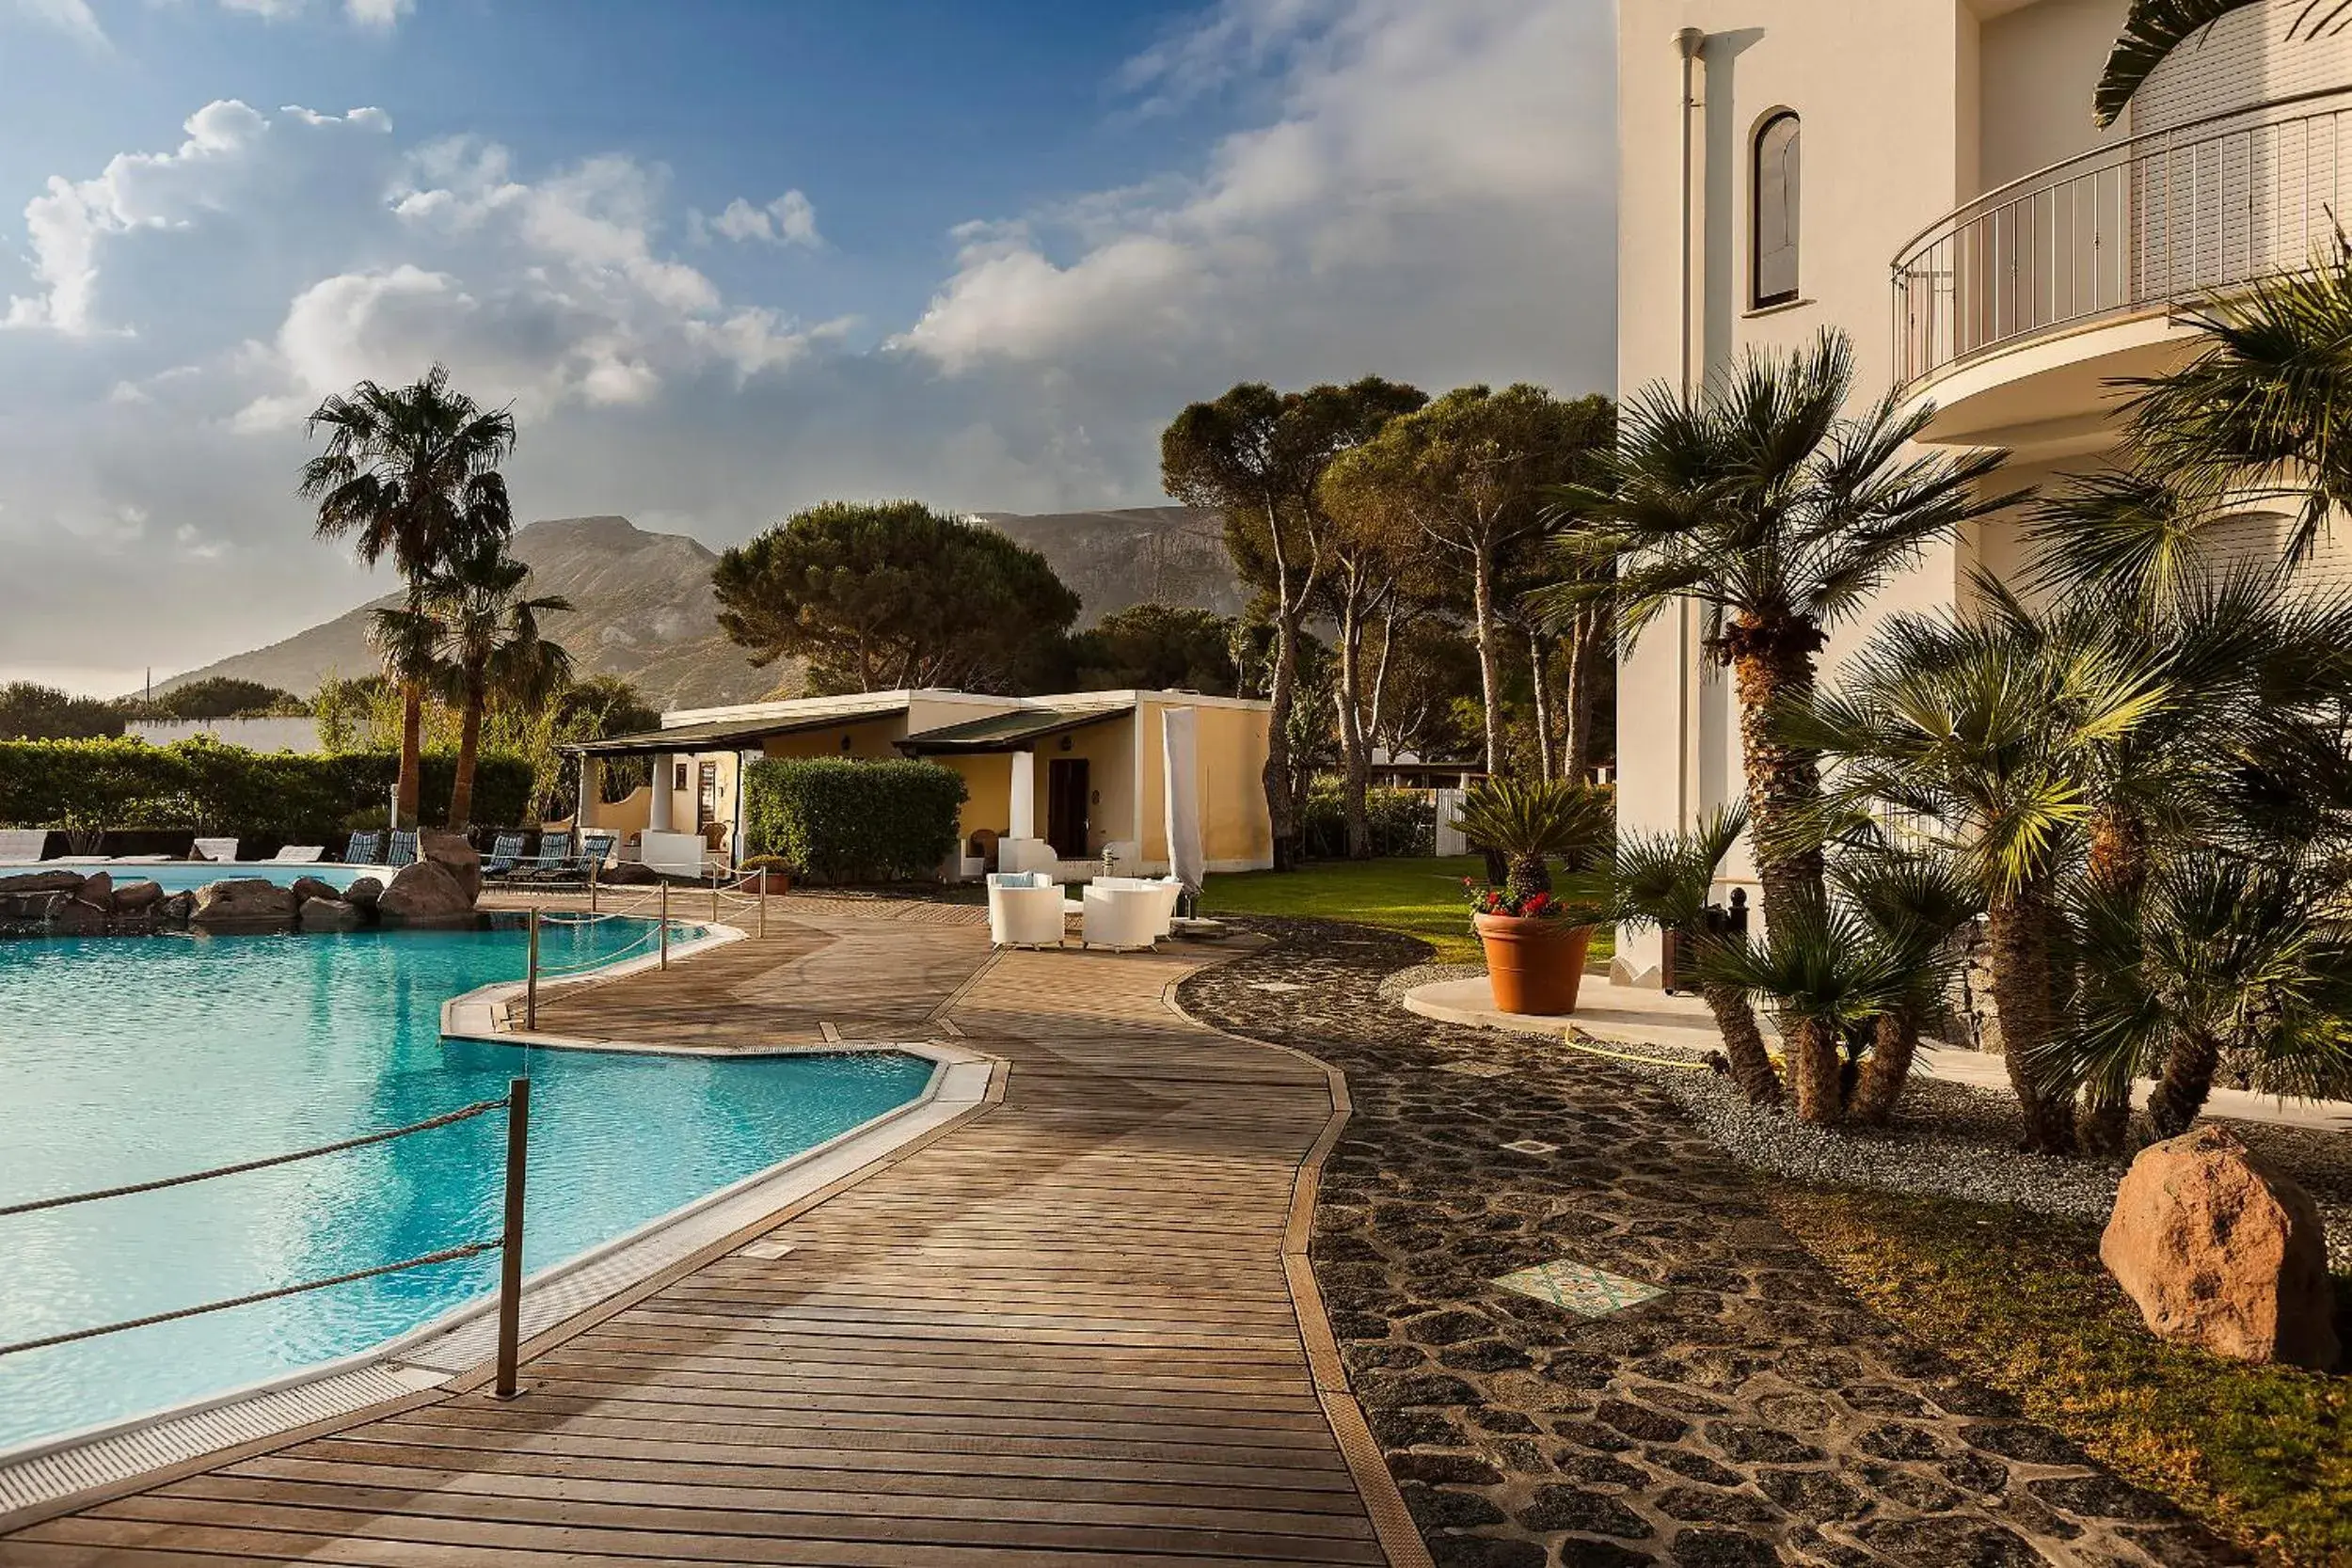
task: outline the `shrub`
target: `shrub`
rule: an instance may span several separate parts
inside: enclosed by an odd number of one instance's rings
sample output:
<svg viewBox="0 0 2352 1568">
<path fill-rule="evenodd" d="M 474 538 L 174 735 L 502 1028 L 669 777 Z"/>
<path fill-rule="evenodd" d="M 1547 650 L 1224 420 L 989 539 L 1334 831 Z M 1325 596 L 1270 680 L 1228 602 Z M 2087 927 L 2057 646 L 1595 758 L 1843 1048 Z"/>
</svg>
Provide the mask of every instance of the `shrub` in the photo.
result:
<svg viewBox="0 0 2352 1568">
<path fill-rule="evenodd" d="M 199 738 L 158 748 L 133 740 L 0 741 L 0 823 L 23 826 L 84 825 L 183 830 L 326 843 L 353 816 L 383 808 L 398 773 L 396 753 L 356 752 L 334 755 L 260 753 Z M 532 768 L 523 759 L 485 754 L 476 771 L 476 816 L 483 821 L 519 821 L 527 804 Z M 423 760 L 421 799 L 428 823 L 445 807 L 454 774 L 454 757 L 429 753 Z"/>
<path fill-rule="evenodd" d="M 1367 807 L 1373 853 L 1380 857 L 1425 855 L 1434 851 L 1435 808 L 1433 800 L 1423 791 L 1376 788 L 1367 791 Z M 1347 853 L 1344 806 L 1337 784 L 1320 782 L 1310 794 L 1301 826 L 1305 855 L 1311 859 L 1343 859 Z"/>
<path fill-rule="evenodd" d="M 933 764 L 913 760 L 874 762 L 824 758 L 761 760 L 746 769 L 744 804 L 747 847 L 760 854 L 780 856 L 803 877 L 831 882 L 903 880 L 931 877 L 958 844 L 958 812 L 967 794 L 961 775 Z"/>
</svg>

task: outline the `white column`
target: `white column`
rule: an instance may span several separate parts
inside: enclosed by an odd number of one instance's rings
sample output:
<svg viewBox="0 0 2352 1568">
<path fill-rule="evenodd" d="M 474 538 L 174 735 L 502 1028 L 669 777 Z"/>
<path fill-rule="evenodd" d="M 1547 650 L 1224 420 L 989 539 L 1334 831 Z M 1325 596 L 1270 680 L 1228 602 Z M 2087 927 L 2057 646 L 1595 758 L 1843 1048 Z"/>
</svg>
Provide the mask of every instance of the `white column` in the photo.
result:
<svg viewBox="0 0 2352 1568">
<path fill-rule="evenodd" d="M 667 832 L 671 830 L 674 758 L 669 753 L 657 753 L 653 760 L 648 832 Z"/>
<path fill-rule="evenodd" d="M 1025 839 L 1035 838 L 1035 782 L 1034 752 L 1025 750 L 1010 753 L 1010 766 L 1009 838 Z"/>
<path fill-rule="evenodd" d="M 592 755 L 582 754 L 580 759 L 578 799 L 575 826 L 582 830 L 595 826 L 600 801 L 601 766 L 599 759 Z"/>
</svg>

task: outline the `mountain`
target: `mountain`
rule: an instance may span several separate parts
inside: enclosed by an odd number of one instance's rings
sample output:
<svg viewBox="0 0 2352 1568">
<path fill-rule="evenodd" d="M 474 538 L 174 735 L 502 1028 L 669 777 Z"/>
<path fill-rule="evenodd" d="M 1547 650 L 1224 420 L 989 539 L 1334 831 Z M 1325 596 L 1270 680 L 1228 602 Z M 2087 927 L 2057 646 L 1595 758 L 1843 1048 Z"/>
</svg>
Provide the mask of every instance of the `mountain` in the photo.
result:
<svg viewBox="0 0 2352 1568">
<path fill-rule="evenodd" d="M 574 611 L 547 618 L 548 630 L 572 653 L 582 673 L 612 673 L 629 679 L 656 707 L 708 706 L 756 700 L 774 689 L 787 671 L 754 669 L 717 628 L 710 572 L 717 555 L 691 537 L 643 531 L 620 515 L 536 521 L 516 531 L 512 551 L 532 567 L 532 592 L 569 598 Z M 270 645 L 176 676 L 158 689 L 214 675 L 235 675 L 307 695 L 328 673 L 355 675 L 377 670 L 367 638 L 370 610 L 399 602 L 389 595 Z"/>
<path fill-rule="evenodd" d="M 1117 510 L 1042 515 L 977 514 L 975 517 L 1044 555 L 1059 578 L 1082 597 L 1082 625 L 1089 625 L 1106 614 L 1146 601 L 1204 608 L 1225 616 L 1239 613 L 1247 599 L 1224 547 L 1222 516 L 1218 513 L 1176 505 Z"/>
<path fill-rule="evenodd" d="M 574 612 L 548 618 L 548 631 L 572 653 L 582 673 L 612 673 L 630 680 L 655 706 L 666 709 L 719 705 L 798 691 L 799 672 L 781 666 L 755 670 L 717 628 L 710 574 L 717 554 L 691 537 L 641 531 L 622 516 L 538 520 L 516 531 L 512 550 L 532 567 L 532 592 L 569 598 Z M 1217 515 L 1173 506 L 1053 515 L 981 514 L 979 519 L 1044 554 L 1061 578 L 1082 595 L 1084 623 L 1148 598 L 1235 613 L 1245 599 L 1223 550 Z M 371 610 L 398 602 L 389 595 L 269 645 L 159 682 L 158 691 L 214 675 L 236 676 L 307 695 L 326 674 L 357 675 L 377 669 L 366 637 Z"/>
</svg>

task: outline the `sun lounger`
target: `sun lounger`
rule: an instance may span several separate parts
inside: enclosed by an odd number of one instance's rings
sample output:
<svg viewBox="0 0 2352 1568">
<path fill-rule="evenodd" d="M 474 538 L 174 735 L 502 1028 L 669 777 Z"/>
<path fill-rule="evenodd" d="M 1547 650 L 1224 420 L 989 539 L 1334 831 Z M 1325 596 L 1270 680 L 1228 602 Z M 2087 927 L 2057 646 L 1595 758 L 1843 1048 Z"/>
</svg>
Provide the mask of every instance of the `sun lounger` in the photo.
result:
<svg viewBox="0 0 2352 1568">
<path fill-rule="evenodd" d="M 285 846 L 280 847 L 273 857 L 274 863 L 311 863 L 320 862 L 325 852 L 325 846 Z"/>
<path fill-rule="evenodd" d="M 381 850 L 383 836 L 379 832 L 353 832 L 350 836 L 342 864 L 374 864 Z"/>
<path fill-rule="evenodd" d="M 238 858 L 239 839 L 232 837 L 199 837 L 194 840 L 195 859 L 221 863 L 235 862 Z"/>
<path fill-rule="evenodd" d="M 540 882 L 564 880 L 572 860 L 572 835 L 568 832 L 542 833 L 536 856 L 516 865 L 511 875 L 513 880 Z"/>
<path fill-rule="evenodd" d="M 419 858 L 419 834 L 413 831 L 395 831 L 390 833 L 389 848 L 385 863 L 393 867 L 402 867 L 413 863 Z"/>
<path fill-rule="evenodd" d="M 495 836 L 490 855 L 484 861 L 483 871 L 485 878 L 495 879 L 507 876 L 514 872 L 522 854 L 526 836 L 521 833 L 502 833 Z"/>
<path fill-rule="evenodd" d="M 0 829 L 0 863 L 19 863 L 37 862 L 42 859 L 49 834 L 47 829 Z"/>
</svg>

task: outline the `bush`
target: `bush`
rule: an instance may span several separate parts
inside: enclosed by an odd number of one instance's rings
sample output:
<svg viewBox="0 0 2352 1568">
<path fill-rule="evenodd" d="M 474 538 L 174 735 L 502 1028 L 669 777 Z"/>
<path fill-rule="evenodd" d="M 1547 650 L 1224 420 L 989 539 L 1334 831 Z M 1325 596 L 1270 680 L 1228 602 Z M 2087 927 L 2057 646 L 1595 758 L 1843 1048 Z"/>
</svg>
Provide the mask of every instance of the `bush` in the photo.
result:
<svg viewBox="0 0 2352 1568">
<path fill-rule="evenodd" d="M 1367 808 L 1373 853 L 1379 857 L 1427 855 L 1435 851 L 1435 800 L 1420 790 L 1374 788 L 1367 792 Z M 1347 856 L 1345 815 L 1342 795 L 1336 784 L 1319 781 L 1309 796 L 1301 829 L 1305 855 L 1311 859 L 1339 859 Z"/>
<path fill-rule="evenodd" d="M 803 878 L 829 882 L 884 881 L 930 878 L 958 844 L 958 811 L 967 796 L 961 776 L 941 766 L 914 760 L 875 762 L 827 759 L 762 759 L 745 770 L 745 845 L 756 854 L 780 856 Z"/>
<path fill-rule="evenodd" d="M 357 815 L 385 808 L 399 769 L 396 752 L 355 752 L 333 755 L 260 753 L 199 738 L 158 748 L 133 740 L 0 741 L 0 823 L 20 826 L 66 825 L 182 830 L 325 843 Z M 527 760 L 487 753 L 478 760 L 475 788 L 476 816 L 485 822 L 519 821 L 526 808 L 532 775 Z M 430 753 L 423 760 L 421 801 L 427 823 L 441 821 L 454 777 L 454 756 Z"/>
</svg>

